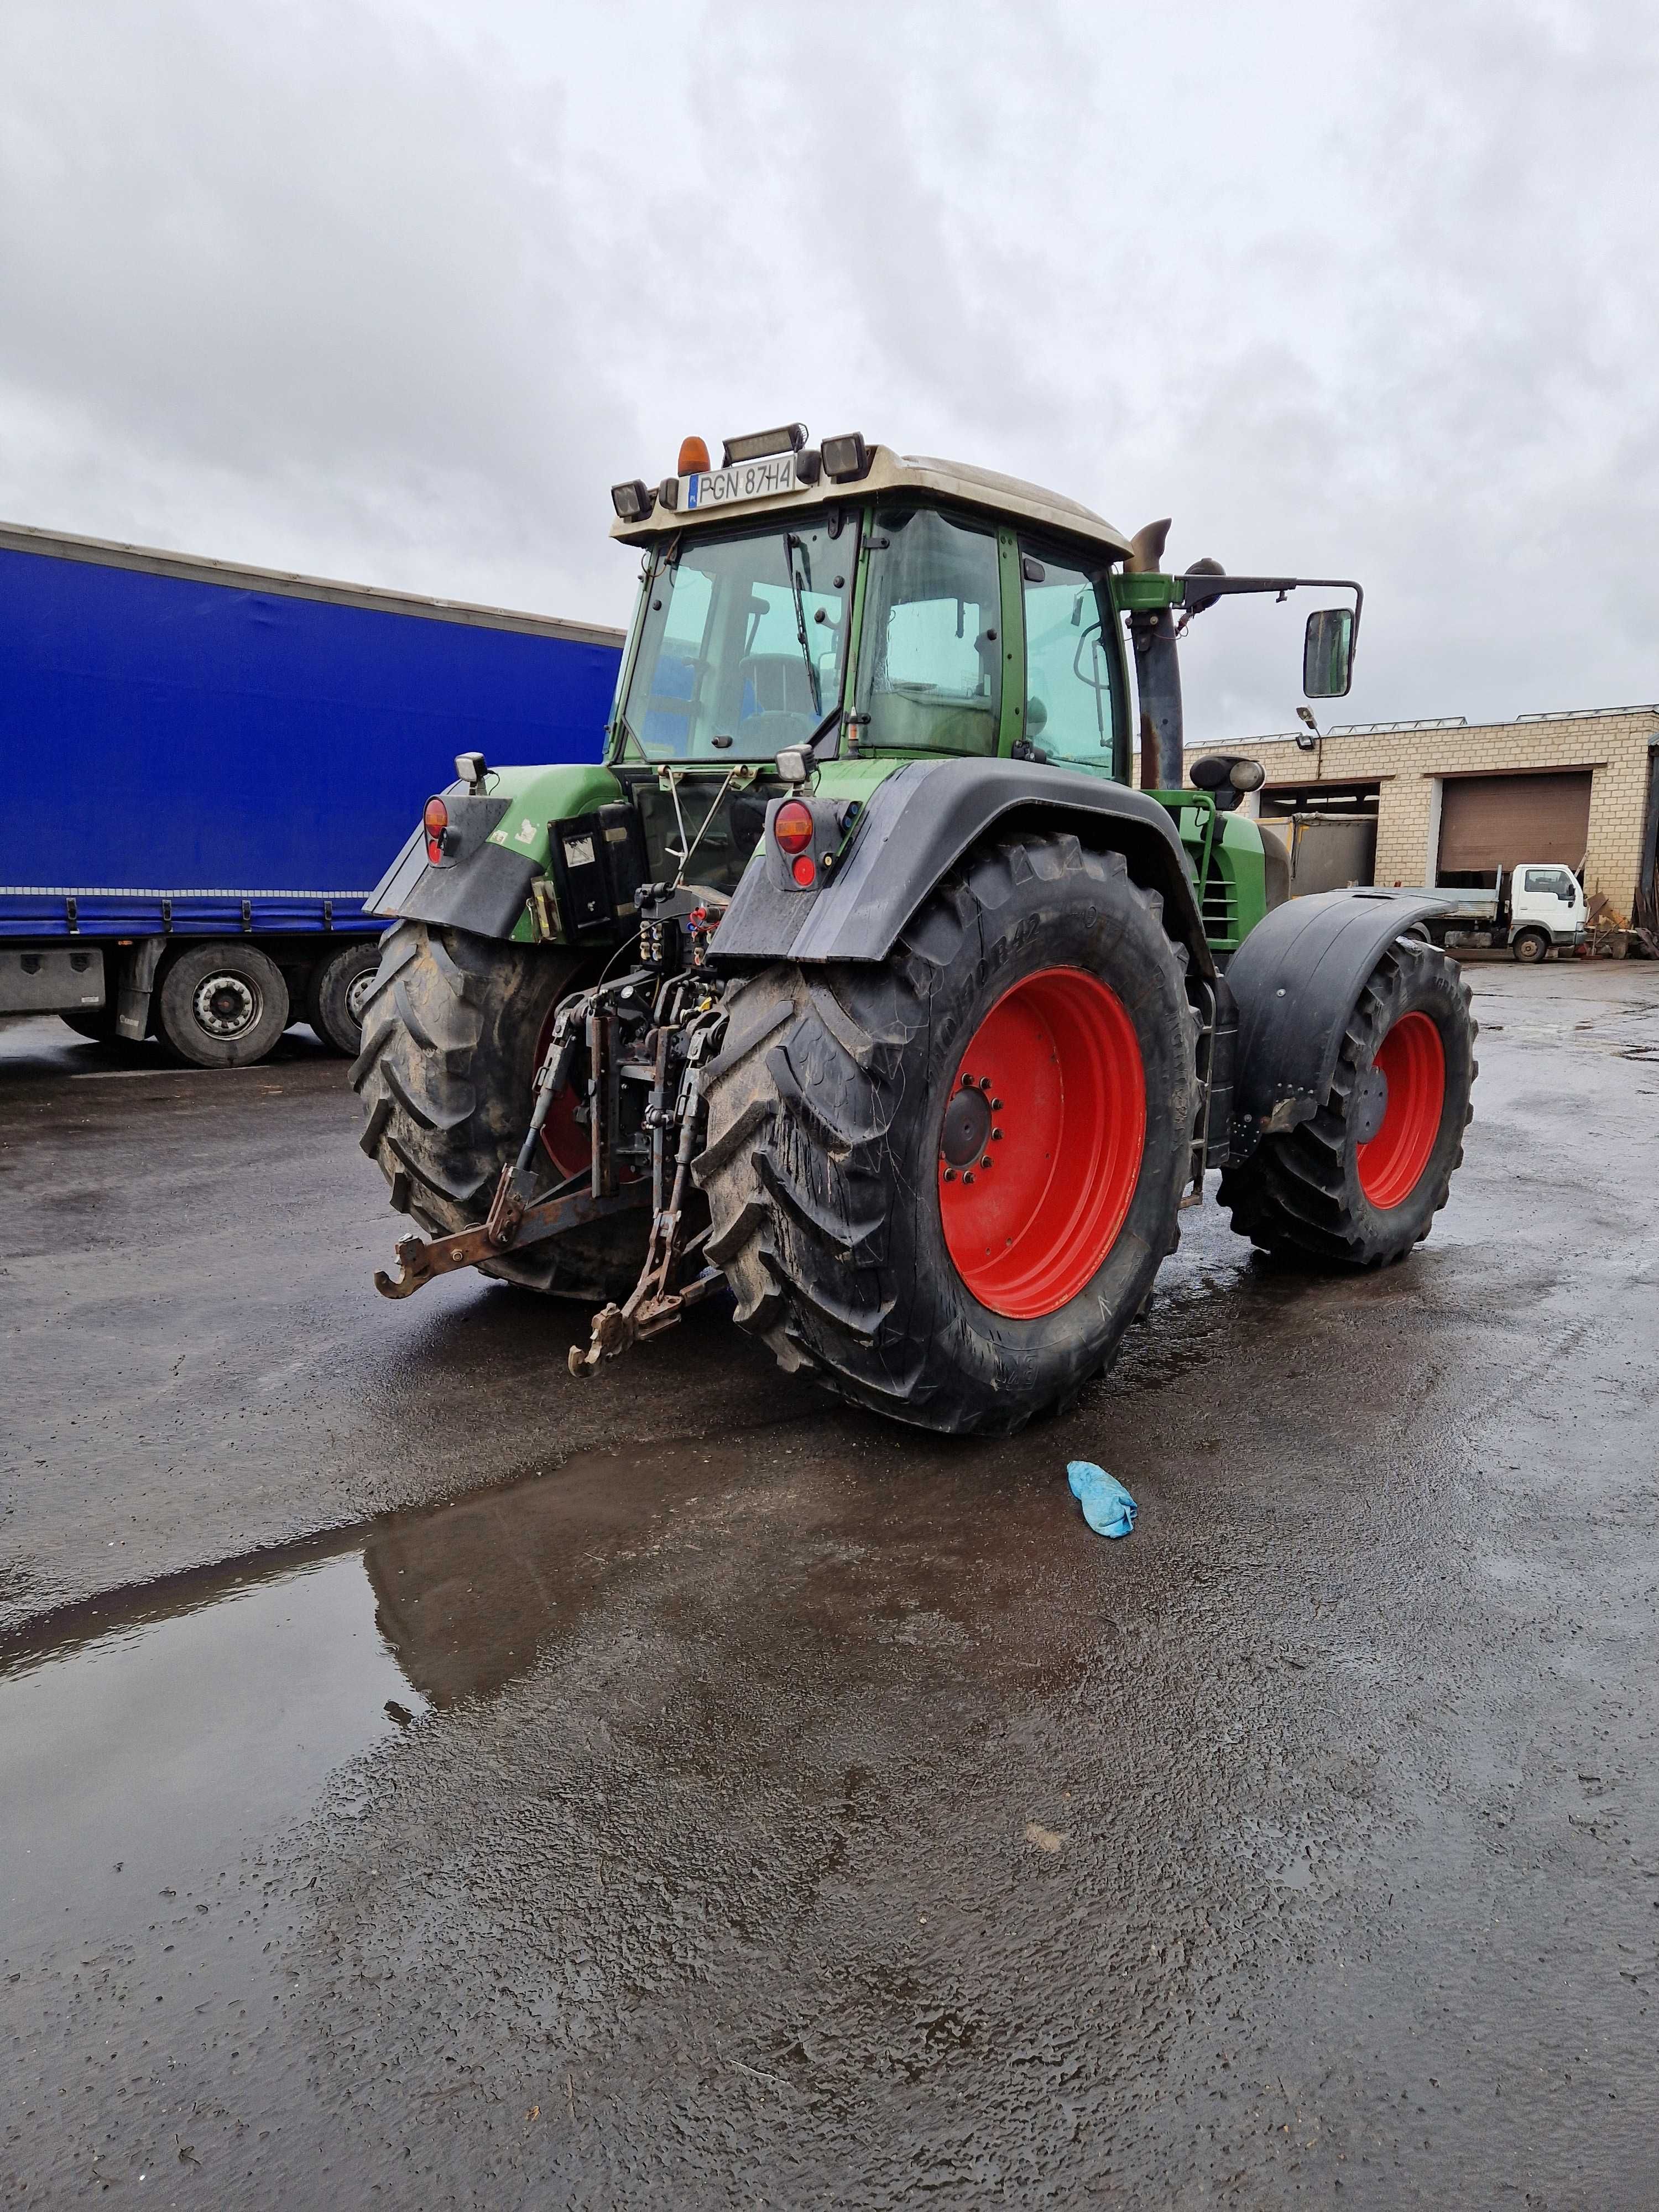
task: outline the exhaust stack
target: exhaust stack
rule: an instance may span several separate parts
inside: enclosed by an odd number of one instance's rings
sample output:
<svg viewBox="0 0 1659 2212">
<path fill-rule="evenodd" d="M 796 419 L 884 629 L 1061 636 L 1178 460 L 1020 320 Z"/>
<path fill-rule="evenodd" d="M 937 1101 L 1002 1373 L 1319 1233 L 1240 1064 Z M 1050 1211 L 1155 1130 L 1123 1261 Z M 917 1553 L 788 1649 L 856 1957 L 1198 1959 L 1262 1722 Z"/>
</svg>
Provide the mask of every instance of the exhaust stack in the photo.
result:
<svg viewBox="0 0 1659 2212">
<path fill-rule="evenodd" d="M 1134 653 L 1139 714 L 1140 787 L 1148 791 L 1180 789 L 1184 780 L 1184 732 L 1175 617 L 1166 610 L 1131 614 L 1129 626 Z M 1131 539 L 1132 551 L 1126 566 L 1129 574 L 1161 574 L 1160 565 L 1171 524 L 1169 517 L 1144 526 Z"/>
</svg>

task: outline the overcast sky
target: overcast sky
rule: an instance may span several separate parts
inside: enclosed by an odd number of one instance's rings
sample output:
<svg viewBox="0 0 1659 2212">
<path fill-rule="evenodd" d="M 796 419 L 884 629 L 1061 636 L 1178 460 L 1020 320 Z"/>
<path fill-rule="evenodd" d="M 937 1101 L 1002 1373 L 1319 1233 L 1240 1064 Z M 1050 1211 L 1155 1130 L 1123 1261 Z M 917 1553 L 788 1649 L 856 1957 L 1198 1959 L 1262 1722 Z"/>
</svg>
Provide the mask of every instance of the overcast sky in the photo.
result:
<svg viewBox="0 0 1659 2212">
<path fill-rule="evenodd" d="M 1613 0 L 1410 0 L 1340 8 L 1274 0 L 1139 9 L 1053 0 L 977 9 L 965 0 L 567 6 L 487 0 L 0 0 L 0 518 L 623 623 L 635 562 L 606 538 L 611 481 L 668 472 L 680 442 L 792 419 L 1026 475 L 1091 503 L 1126 529 L 1171 514 L 1170 562 L 1361 577 L 1368 597 L 1355 689 L 1334 720 L 1492 714 L 1656 700 L 1657 9 Z M 1301 609 L 1223 604 L 1185 647 L 1191 736 L 1213 743 L 1286 726 L 1297 703 Z"/>
</svg>

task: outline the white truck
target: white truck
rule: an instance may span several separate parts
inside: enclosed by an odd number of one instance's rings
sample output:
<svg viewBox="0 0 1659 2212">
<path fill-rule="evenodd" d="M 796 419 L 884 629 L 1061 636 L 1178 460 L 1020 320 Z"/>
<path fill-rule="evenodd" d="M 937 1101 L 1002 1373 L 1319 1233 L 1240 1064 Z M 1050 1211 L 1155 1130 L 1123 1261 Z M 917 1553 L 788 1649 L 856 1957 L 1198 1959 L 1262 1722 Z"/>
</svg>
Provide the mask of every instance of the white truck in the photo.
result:
<svg viewBox="0 0 1659 2212">
<path fill-rule="evenodd" d="M 1509 947 L 1516 960 L 1529 964 L 1545 960 L 1553 947 L 1576 946 L 1584 941 L 1587 904 L 1583 890 L 1573 871 L 1560 863 L 1520 863 L 1508 870 L 1496 870 L 1492 889 L 1440 889 L 1413 894 L 1444 901 L 1440 911 L 1426 916 L 1418 927 L 1437 944 L 1452 950 L 1468 946 Z"/>
</svg>

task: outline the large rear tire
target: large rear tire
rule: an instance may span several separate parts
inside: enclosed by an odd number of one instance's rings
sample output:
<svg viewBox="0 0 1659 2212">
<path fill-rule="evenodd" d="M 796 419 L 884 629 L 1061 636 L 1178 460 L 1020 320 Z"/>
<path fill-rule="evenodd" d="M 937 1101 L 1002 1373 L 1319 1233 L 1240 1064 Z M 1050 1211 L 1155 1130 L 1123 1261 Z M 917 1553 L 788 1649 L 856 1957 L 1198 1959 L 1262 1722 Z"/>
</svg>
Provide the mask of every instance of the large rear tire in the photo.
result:
<svg viewBox="0 0 1659 2212">
<path fill-rule="evenodd" d="M 1329 1095 L 1315 1117 L 1285 1133 L 1264 1138 L 1247 1159 L 1224 1170 L 1219 1196 L 1237 1231 L 1270 1252 L 1345 1267 L 1370 1267 L 1401 1260 L 1427 1235 L 1462 1160 L 1463 1132 L 1473 1115 L 1470 1093 L 1478 1068 L 1471 993 L 1449 955 L 1413 939 L 1400 939 L 1382 956 L 1349 1015 Z"/>
<path fill-rule="evenodd" d="M 555 1006 L 581 979 L 579 956 L 511 945 L 460 931 L 404 921 L 384 939 L 374 984 L 362 1011 L 362 1048 L 349 1073 L 367 1112 L 361 1148 L 380 1165 L 391 1187 L 391 1204 L 436 1236 L 474 1227 L 485 1218 L 502 1165 L 516 1157 L 530 1121 L 532 1079 Z M 622 1216 L 487 1263 L 481 1272 L 539 1291 L 596 1302 L 627 1295 L 642 1265 L 648 1222 L 644 1213 Z"/>
<path fill-rule="evenodd" d="M 1030 835 L 973 855 L 923 908 L 884 965 L 772 966 L 733 992 L 725 1043 L 707 1076 L 708 1144 L 693 1170 L 710 1203 L 709 1257 L 726 1270 L 739 1324 L 764 1339 L 784 1369 L 806 1368 L 842 1397 L 909 1424 L 945 1432 L 1009 1433 L 1069 1400 L 1109 1363 L 1173 1242 L 1194 1118 L 1194 1018 L 1185 991 L 1185 952 L 1164 931 L 1159 896 L 1131 882 L 1122 854 L 1085 850 L 1074 836 Z"/>
</svg>

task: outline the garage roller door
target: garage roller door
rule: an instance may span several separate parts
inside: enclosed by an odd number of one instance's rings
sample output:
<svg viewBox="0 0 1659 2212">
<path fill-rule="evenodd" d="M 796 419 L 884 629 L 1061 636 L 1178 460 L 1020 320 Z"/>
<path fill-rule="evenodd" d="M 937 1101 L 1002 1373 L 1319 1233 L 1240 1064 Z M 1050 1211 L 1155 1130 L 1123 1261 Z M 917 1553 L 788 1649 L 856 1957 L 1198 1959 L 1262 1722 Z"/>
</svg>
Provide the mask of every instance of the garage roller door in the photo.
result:
<svg viewBox="0 0 1659 2212">
<path fill-rule="evenodd" d="M 1578 868 L 1586 852 L 1591 782 L 1589 771 L 1448 778 L 1443 783 L 1438 865 L 1440 873 L 1487 872 L 1527 861 L 1551 862 Z"/>
</svg>

